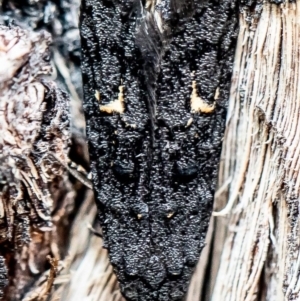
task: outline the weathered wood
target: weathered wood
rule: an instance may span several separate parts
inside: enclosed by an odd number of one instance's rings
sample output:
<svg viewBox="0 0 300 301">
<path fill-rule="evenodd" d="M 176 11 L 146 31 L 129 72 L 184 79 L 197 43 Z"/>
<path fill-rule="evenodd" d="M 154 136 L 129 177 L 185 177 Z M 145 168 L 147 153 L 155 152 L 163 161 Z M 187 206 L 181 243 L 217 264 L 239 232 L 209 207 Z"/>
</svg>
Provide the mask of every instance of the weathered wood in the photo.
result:
<svg viewBox="0 0 300 301">
<path fill-rule="evenodd" d="M 51 36 L 45 32 L 36 33 L 13 26 L 0 26 L 0 63 L 1 67 L 0 80 L 0 175 L 1 182 L 0 197 L 0 223 L 1 241 L 0 257 L 5 259 L 7 273 L 1 269 L 1 279 L 8 277 L 9 282 L 4 295 L 5 300 L 20 300 L 29 286 L 33 285 L 36 280 L 47 264 L 47 255 L 51 254 L 58 259 L 61 255 L 61 237 L 56 232 L 56 226 L 67 218 L 68 214 L 67 209 L 64 215 L 59 214 L 61 208 L 67 205 L 72 197 L 70 186 L 65 169 L 59 162 L 68 162 L 69 125 L 68 112 L 69 100 L 67 94 L 58 89 L 54 82 L 44 80 L 40 77 L 50 74 L 51 66 L 47 56 L 47 51 Z M 57 213 L 52 213 L 54 207 Z M 46 291 L 51 290 L 51 284 Z"/>
<path fill-rule="evenodd" d="M 300 300 L 299 269 L 300 256 L 299 249 L 299 166 L 300 138 L 299 117 L 300 103 L 299 99 L 300 63 L 300 0 L 293 3 L 276 4 L 266 3 L 252 7 L 252 11 L 245 11 L 240 16 L 240 29 L 234 69 L 227 121 L 227 128 L 223 146 L 222 160 L 219 176 L 220 185 L 227 184 L 216 201 L 216 216 L 226 216 L 226 234 L 223 230 L 224 224 L 216 223 L 214 243 L 219 245 L 224 241 L 221 255 L 219 251 L 213 252 L 212 261 L 218 261 L 220 256 L 220 266 L 216 276 L 216 284 L 213 291 L 212 300 L 236 301 L 249 300 Z M 225 208 L 220 211 L 224 204 L 224 200 L 228 200 Z"/>
<path fill-rule="evenodd" d="M 215 213 L 207 238 L 207 243 L 190 286 L 188 301 L 211 300 L 215 301 L 270 300 L 299 300 L 299 208 L 299 129 L 299 96 L 300 0 L 291 3 L 275 4 L 258 2 L 240 14 L 240 30 L 235 62 L 227 122 L 227 129 L 223 145 L 222 159 L 219 174 L 219 189 L 216 194 Z M 41 300 L 88 301 L 94 300 L 109 301 L 122 299 L 106 253 L 102 248 L 102 239 L 94 236 L 88 228 L 89 223 L 99 231 L 96 221 L 96 211 L 91 192 L 80 188 L 77 181 L 66 203 L 66 210 L 56 212 L 62 221 L 52 233 L 63 239 L 58 245 L 62 255 L 57 268 L 58 274 L 54 281 L 54 287 L 49 296 L 45 292 L 50 284 L 48 267 L 44 264 L 35 279 L 27 278 L 28 272 L 22 275 L 21 264 L 19 268 L 19 286 L 10 286 L 10 297 L 4 300 L 19 300 L 20 292 L 26 301 Z M 54 62 L 59 74 L 59 80 L 65 83 L 72 98 L 71 104 L 74 128 L 82 130 L 84 123 L 80 110 L 79 84 L 72 77 L 73 63 L 54 48 Z M 86 163 L 86 149 L 83 141 L 77 137 L 71 151 L 70 157 L 78 163 Z M 66 216 L 71 212 L 74 205 L 76 210 L 72 229 L 63 235 L 61 231 L 67 227 Z M 45 264 L 50 248 L 48 239 L 44 250 L 39 253 Z M 30 283 L 25 294 L 22 289 Z M 55 250 L 57 245 L 52 244 L 51 248 Z M 78 193 L 77 199 L 72 193 Z"/>
</svg>

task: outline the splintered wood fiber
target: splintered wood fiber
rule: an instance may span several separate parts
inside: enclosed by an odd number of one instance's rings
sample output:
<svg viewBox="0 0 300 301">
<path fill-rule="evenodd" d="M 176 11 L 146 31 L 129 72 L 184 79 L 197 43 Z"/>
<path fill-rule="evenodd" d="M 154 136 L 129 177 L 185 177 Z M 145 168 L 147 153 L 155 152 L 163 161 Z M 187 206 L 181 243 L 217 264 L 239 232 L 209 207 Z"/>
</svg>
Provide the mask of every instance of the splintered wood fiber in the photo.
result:
<svg viewBox="0 0 300 301">
<path fill-rule="evenodd" d="M 219 173 L 219 189 L 216 193 L 215 211 L 202 255 L 191 282 L 187 301 L 266 301 L 300 300 L 299 269 L 300 265 L 299 230 L 299 175 L 300 129 L 299 124 L 300 96 L 300 0 L 289 3 L 278 4 L 261 1 L 240 13 L 240 28 L 234 66 L 226 129 Z M 21 258 L 20 264 L 15 264 L 13 256 L 9 268 L 17 277 L 10 280 L 8 300 L 19 300 L 36 301 L 46 300 L 83 301 L 124 301 L 121 295 L 106 252 L 102 247 L 102 240 L 89 230 L 89 225 L 93 225 L 99 232 L 95 222 L 97 214 L 92 192 L 87 190 L 80 194 L 81 202 L 74 213 L 74 220 L 70 232 L 61 237 L 58 233 L 66 228 L 67 222 L 61 223 L 73 208 L 78 183 L 71 188 L 65 172 L 59 181 L 65 188 L 60 198 L 54 197 L 50 211 L 54 210 L 55 204 L 61 204 L 52 216 L 55 227 L 45 237 L 44 243 L 39 244 L 40 250 L 36 246 L 39 242 L 39 235 L 34 236 L 29 246 L 15 253 L 16 259 Z M 7 81 L 26 73 L 9 74 L 1 69 L 0 74 L 2 81 L 2 103 L 24 99 L 11 91 Z M 29 77 L 30 81 L 20 81 L 20 86 L 46 88 Z M 62 74 L 69 75 L 57 52 L 54 59 Z M 49 269 L 45 268 L 46 255 L 51 253 L 56 258 Z M 40 265 L 39 273 L 30 278 L 37 261 Z M 31 144 L 25 146 L 30 152 L 36 140 L 35 135 Z M 19 66 L 28 66 L 21 60 L 24 56 L 20 55 Z M 9 229 L 0 227 L 5 235 Z M 75 120 L 82 124 L 83 116 Z M 15 151 L 17 146 L 8 150 Z M 62 242 L 60 237 L 67 238 Z M 36 122 L 41 123 L 41 117 Z"/>
<path fill-rule="evenodd" d="M 240 27 L 233 74 L 226 133 L 224 140 L 222 157 L 219 175 L 219 186 L 223 188 L 217 194 L 216 215 L 228 217 L 218 217 L 215 230 L 214 243 L 220 246 L 213 254 L 212 261 L 218 261 L 221 252 L 220 263 L 213 292 L 212 301 L 299 300 L 300 296 L 299 270 L 300 266 L 299 231 L 299 189 L 300 179 L 299 175 L 300 129 L 299 123 L 300 101 L 299 71 L 300 67 L 300 1 L 278 5 L 264 2 L 260 15 L 240 14 Z M 219 243 L 224 240 L 223 248 Z"/>
</svg>

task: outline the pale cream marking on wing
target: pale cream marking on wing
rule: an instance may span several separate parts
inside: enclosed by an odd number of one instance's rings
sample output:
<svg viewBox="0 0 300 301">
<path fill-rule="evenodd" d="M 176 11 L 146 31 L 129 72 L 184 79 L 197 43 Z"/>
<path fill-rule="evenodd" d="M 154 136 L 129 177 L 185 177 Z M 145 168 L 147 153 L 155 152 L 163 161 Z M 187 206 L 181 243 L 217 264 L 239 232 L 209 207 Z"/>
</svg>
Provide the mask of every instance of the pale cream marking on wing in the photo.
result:
<svg viewBox="0 0 300 301">
<path fill-rule="evenodd" d="M 189 127 L 192 123 L 193 122 L 193 118 L 189 118 L 189 120 L 188 120 L 186 125 L 185 128 Z"/>
<path fill-rule="evenodd" d="M 108 114 L 117 113 L 121 114 L 124 113 L 125 108 L 124 103 L 124 95 L 123 90 L 124 92 L 124 87 L 122 84 L 120 87 L 119 85 L 119 90 L 118 99 L 115 100 L 105 105 L 100 105 L 100 111 L 108 113 Z"/>
<path fill-rule="evenodd" d="M 168 219 L 172 217 L 174 214 L 174 212 L 170 212 L 167 216 Z"/>
<path fill-rule="evenodd" d="M 193 113 L 200 112 L 205 113 L 209 113 L 213 112 L 215 108 L 215 104 L 212 105 L 212 106 L 208 104 L 199 96 L 198 96 L 196 84 L 196 81 L 192 81 L 192 86 L 191 103 L 191 112 Z"/>
<path fill-rule="evenodd" d="M 101 99 L 100 96 L 100 92 L 97 90 L 95 90 L 95 97 L 98 101 L 99 103 Z"/>
<path fill-rule="evenodd" d="M 215 92 L 214 99 L 217 100 L 219 99 L 220 93 L 220 89 L 218 86 Z"/>
</svg>

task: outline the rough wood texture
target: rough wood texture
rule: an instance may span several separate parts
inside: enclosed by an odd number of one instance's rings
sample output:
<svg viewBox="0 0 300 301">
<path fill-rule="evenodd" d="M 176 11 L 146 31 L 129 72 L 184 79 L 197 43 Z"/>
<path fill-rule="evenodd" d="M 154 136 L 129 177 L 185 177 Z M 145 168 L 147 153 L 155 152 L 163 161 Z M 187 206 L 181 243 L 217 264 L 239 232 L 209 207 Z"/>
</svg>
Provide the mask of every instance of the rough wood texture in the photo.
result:
<svg viewBox="0 0 300 301">
<path fill-rule="evenodd" d="M 0 26 L 0 63 L 1 67 L 0 84 L 0 175 L 1 182 L 0 191 L 0 219 L 1 241 L 0 257 L 6 258 L 6 264 L 9 275 L 9 284 L 5 293 L 5 299 L 19 300 L 44 269 L 47 262 L 46 254 L 51 254 L 58 258 L 62 255 L 60 247 L 61 238 L 56 231 L 57 225 L 67 218 L 67 210 L 62 215 L 60 211 L 67 204 L 72 194 L 64 167 L 60 164 L 68 161 L 69 126 L 68 109 L 69 100 L 67 94 L 58 89 L 54 83 L 43 80 L 40 76 L 49 74 L 51 70 L 49 59 L 48 46 L 50 42 L 50 35 L 45 32 L 36 33 L 15 27 Z M 1 273 L 1 277 L 7 277 L 5 273 Z M 56 213 L 52 214 L 55 207 Z"/>
<path fill-rule="evenodd" d="M 300 136 L 299 117 L 300 103 L 299 99 L 300 43 L 300 0 L 294 3 L 276 4 L 264 3 L 262 7 L 254 6 L 251 12 L 246 10 L 240 16 L 240 28 L 229 107 L 228 122 L 224 143 L 219 178 L 220 185 L 226 184 L 220 192 L 216 215 L 229 215 L 226 225 L 227 233 L 223 232 L 221 223 L 216 226 L 214 242 L 219 244 L 225 239 L 212 300 L 217 301 L 270 300 L 300 300 L 299 266 L 300 262 L 299 241 L 299 168 Z M 220 252 L 215 251 L 211 261 L 218 260 Z M 226 198 L 228 202 L 226 207 L 220 212 Z"/>
<path fill-rule="evenodd" d="M 241 27 L 236 55 L 226 134 L 223 147 L 222 162 L 219 175 L 219 190 L 216 194 L 216 213 L 225 207 L 221 215 L 213 218 L 204 250 L 190 286 L 188 301 L 209 300 L 211 294 L 213 301 L 273 300 L 277 301 L 290 300 L 299 300 L 299 208 L 299 133 L 299 84 L 300 64 L 299 60 L 300 42 L 300 0 L 280 5 L 267 3 L 254 5 L 239 16 Z M 98 231 L 96 221 L 96 209 L 90 192 L 86 190 L 77 182 L 73 181 L 73 192 L 77 195 L 70 195 L 67 204 L 57 211 L 58 217 L 67 216 L 75 207 L 74 222 L 69 235 L 68 228 L 74 218 L 62 219 L 55 230 L 62 240 L 58 247 L 61 252 L 61 261 L 49 271 L 50 266 L 42 265 L 40 273 L 31 278 L 25 273 L 19 287 L 11 285 L 10 294 L 5 300 L 27 300 L 106 301 L 122 301 L 121 297 L 105 251 L 102 250 L 102 240 L 94 235 L 88 229 L 88 224 L 92 224 Z M 73 77 L 77 67 L 67 55 L 54 46 L 54 60 L 60 83 L 64 83 L 71 95 L 72 124 L 78 134 L 84 126 L 80 105 L 80 85 Z M 72 160 L 85 166 L 87 158 L 84 139 L 77 136 L 73 140 L 70 156 Z M 60 1 L 60 5 L 68 3 L 76 17 L 78 6 L 78 0 L 72 1 Z M 49 272 L 58 274 L 54 281 L 54 287 L 48 297 L 46 292 L 53 278 Z M 46 243 L 46 249 L 39 253 L 45 263 L 50 248 Z M 30 285 L 23 299 L 19 294 L 26 283 Z M 0 1 L 6 5 L 17 1 Z M 53 17 L 51 24 L 57 24 L 57 18 Z M 74 37 L 66 31 L 65 42 L 67 36 Z M 46 1 L 34 1 L 40 5 Z M 64 18 L 60 17 L 63 24 L 67 23 Z M 31 18 L 30 24 L 34 27 L 34 23 Z"/>
</svg>

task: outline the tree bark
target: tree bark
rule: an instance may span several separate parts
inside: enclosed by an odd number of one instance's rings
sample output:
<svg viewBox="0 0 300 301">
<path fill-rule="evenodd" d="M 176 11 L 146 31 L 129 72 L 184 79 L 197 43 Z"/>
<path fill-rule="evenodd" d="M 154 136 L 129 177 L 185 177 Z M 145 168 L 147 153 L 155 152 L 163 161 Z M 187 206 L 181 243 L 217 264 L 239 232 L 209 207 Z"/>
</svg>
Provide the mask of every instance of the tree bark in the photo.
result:
<svg viewBox="0 0 300 301">
<path fill-rule="evenodd" d="M 219 172 L 219 187 L 215 196 L 215 210 L 207 237 L 207 242 L 190 285 L 187 301 L 296 300 L 300 300 L 299 267 L 300 263 L 299 238 L 299 178 L 300 129 L 298 125 L 300 108 L 299 94 L 300 70 L 300 0 L 278 4 L 264 1 L 249 1 L 240 14 L 240 28 L 234 65 L 225 136 Z M 97 213 L 92 192 L 73 177 L 66 179 L 66 169 L 63 176 L 64 186 L 49 186 L 54 203 L 51 208 L 54 224 L 51 235 L 31 230 L 31 243 L 21 252 L 4 251 L 10 284 L 3 300 L 27 300 L 102 301 L 123 300 L 105 250 L 102 249 L 102 241 L 90 229 L 90 224 L 100 233 L 97 223 Z M 84 136 L 84 120 L 81 110 L 81 79 L 72 75 L 79 73 L 79 62 L 74 49 L 66 55 L 67 39 L 80 41 L 76 25 L 67 28 L 67 11 L 78 16 L 79 2 L 66 0 L 54 5 L 58 13 L 47 26 L 31 16 L 27 16 L 18 6 L 16 1 L 0 1 L 0 5 L 6 7 L 1 16 L 9 19 L 16 4 L 17 23 L 31 31 L 43 24 L 51 33 L 54 41 L 52 62 L 58 76 L 56 81 L 69 92 L 71 98 L 72 144 L 69 155 L 71 160 L 88 168 L 88 156 Z M 24 260 L 35 255 L 40 267 L 33 276 L 30 260 Z M 46 5 L 44 1 L 38 1 L 40 8 L 46 21 Z M 64 29 L 61 33 L 57 22 L 61 22 Z M 53 258 L 49 265 L 46 260 L 47 256 Z M 58 205 L 63 198 L 65 206 Z M 0 259 L 0 273 L 3 268 Z M 62 34 L 66 40 L 59 39 Z M 44 242 L 36 246 L 43 238 Z"/>
<path fill-rule="evenodd" d="M 211 300 L 228 300 L 232 301 L 253 300 L 299 300 L 299 264 L 300 260 L 299 247 L 299 150 L 299 115 L 300 103 L 299 99 L 300 11 L 300 0 L 279 5 L 266 2 L 240 14 L 240 26 L 238 44 L 236 52 L 227 120 L 227 125 L 219 174 L 219 190 L 216 195 L 216 221 L 212 246 L 218 245 L 217 249 L 212 250 L 212 262 L 220 262 L 218 270 L 211 268 L 211 278 L 216 279 Z"/>
</svg>

